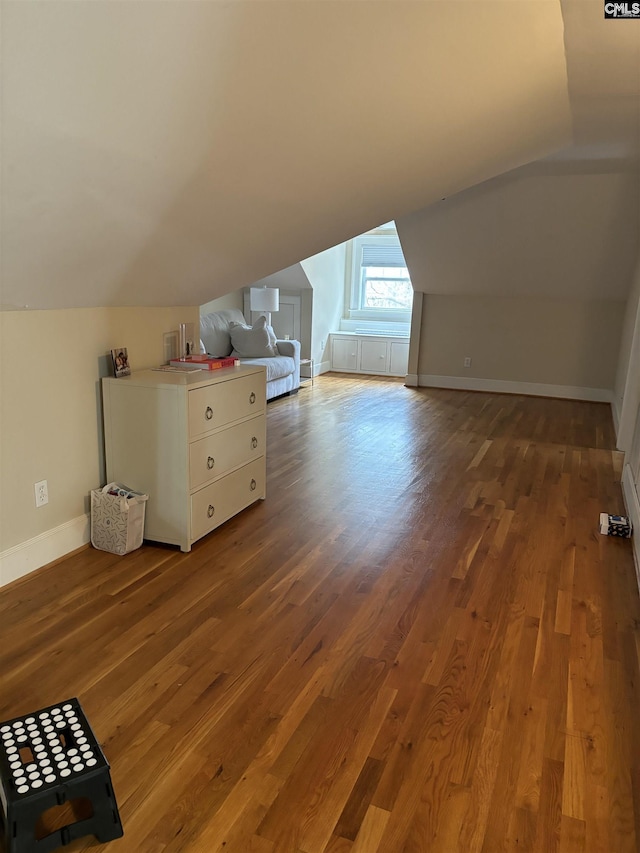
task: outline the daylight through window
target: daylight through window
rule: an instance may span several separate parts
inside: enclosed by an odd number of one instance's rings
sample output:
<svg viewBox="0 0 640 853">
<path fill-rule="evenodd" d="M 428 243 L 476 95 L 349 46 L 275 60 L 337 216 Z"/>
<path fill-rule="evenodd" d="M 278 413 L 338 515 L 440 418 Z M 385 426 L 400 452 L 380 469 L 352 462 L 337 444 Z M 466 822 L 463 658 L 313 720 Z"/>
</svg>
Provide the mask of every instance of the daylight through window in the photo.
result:
<svg viewBox="0 0 640 853">
<path fill-rule="evenodd" d="M 351 308 L 351 316 L 358 315 L 384 319 L 405 319 L 412 309 L 413 291 L 409 273 L 397 235 L 366 234 L 354 240 L 353 259 L 354 263 Z"/>
</svg>

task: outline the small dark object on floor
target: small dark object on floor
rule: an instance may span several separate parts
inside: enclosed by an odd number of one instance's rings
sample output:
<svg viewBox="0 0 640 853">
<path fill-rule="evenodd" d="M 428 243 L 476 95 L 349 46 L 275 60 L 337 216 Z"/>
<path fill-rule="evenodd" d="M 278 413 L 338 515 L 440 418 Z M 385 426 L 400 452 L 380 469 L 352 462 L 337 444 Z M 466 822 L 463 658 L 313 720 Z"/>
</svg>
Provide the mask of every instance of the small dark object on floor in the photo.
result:
<svg viewBox="0 0 640 853">
<path fill-rule="evenodd" d="M 630 538 L 632 534 L 632 526 L 628 518 L 623 516 L 600 513 L 600 533 L 605 535 L 614 536 L 625 538 Z"/>
<path fill-rule="evenodd" d="M 0 799 L 5 830 L 6 853 L 48 853 L 80 837 L 91 834 L 103 843 L 123 836 L 123 831 L 111 782 L 108 763 L 86 718 L 78 699 L 70 699 L 55 705 L 0 723 Z M 74 821 L 42 836 L 42 815 L 65 804 L 72 804 L 69 814 L 74 816 Z M 84 804 L 78 819 L 74 803 Z"/>
</svg>

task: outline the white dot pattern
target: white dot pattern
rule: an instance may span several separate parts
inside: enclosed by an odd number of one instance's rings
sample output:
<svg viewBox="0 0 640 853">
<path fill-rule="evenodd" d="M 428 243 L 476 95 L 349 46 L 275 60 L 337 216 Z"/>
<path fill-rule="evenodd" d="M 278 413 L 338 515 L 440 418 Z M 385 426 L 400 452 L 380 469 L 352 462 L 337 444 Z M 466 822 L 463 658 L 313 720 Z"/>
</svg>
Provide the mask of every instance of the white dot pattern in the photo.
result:
<svg viewBox="0 0 640 853">
<path fill-rule="evenodd" d="M 10 784 L 19 795 L 26 795 L 48 785 L 57 783 L 73 774 L 78 774 L 95 767 L 102 761 L 107 766 L 88 724 L 85 720 L 79 705 L 68 702 L 61 706 L 37 712 L 23 719 L 7 722 L 0 725 L 0 785 Z M 9 778 L 4 779 L 3 764 L 8 768 Z"/>
</svg>

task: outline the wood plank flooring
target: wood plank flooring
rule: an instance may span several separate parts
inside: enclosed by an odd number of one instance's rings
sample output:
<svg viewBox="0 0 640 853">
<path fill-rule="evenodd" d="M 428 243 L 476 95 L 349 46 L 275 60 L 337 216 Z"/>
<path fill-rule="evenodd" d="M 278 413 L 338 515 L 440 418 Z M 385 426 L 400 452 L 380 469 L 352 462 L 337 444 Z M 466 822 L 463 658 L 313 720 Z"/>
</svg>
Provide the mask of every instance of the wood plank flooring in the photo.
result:
<svg viewBox="0 0 640 853">
<path fill-rule="evenodd" d="M 599 511 L 622 512 L 620 453 L 616 453 L 610 410 L 601 404 L 405 387 L 399 382 L 326 375 L 294 396 L 268 405 L 268 496 L 185 553 L 149 544 L 122 559 L 90 548 L 0 591 L 0 720 L 79 696 L 109 760 L 126 836 L 99 849 L 132 853 L 490 853 L 498 851 L 629 853 L 640 850 L 640 606 L 630 543 L 598 534 Z M 90 837 L 65 848 L 76 852 L 98 846 Z"/>
</svg>

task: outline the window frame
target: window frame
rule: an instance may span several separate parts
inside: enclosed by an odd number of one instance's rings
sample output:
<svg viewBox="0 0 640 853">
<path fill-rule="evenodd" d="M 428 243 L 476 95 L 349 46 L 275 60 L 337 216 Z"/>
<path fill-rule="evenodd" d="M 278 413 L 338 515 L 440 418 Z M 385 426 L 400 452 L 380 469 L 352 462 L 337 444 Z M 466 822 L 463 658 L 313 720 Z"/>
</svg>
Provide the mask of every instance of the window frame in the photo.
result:
<svg viewBox="0 0 640 853">
<path fill-rule="evenodd" d="M 399 239 L 396 234 L 364 234 L 352 239 L 348 316 L 349 320 L 400 323 L 411 323 L 412 306 L 406 309 L 374 308 L 363 308 L 362 303 L 364 298 L 362 257 L 364 246 L 396 246 L 402 251 Z M 411 285 L 410 273 L 406 266 L 398 269 L 407 269 L 408 279 Z"/>
</svg>

